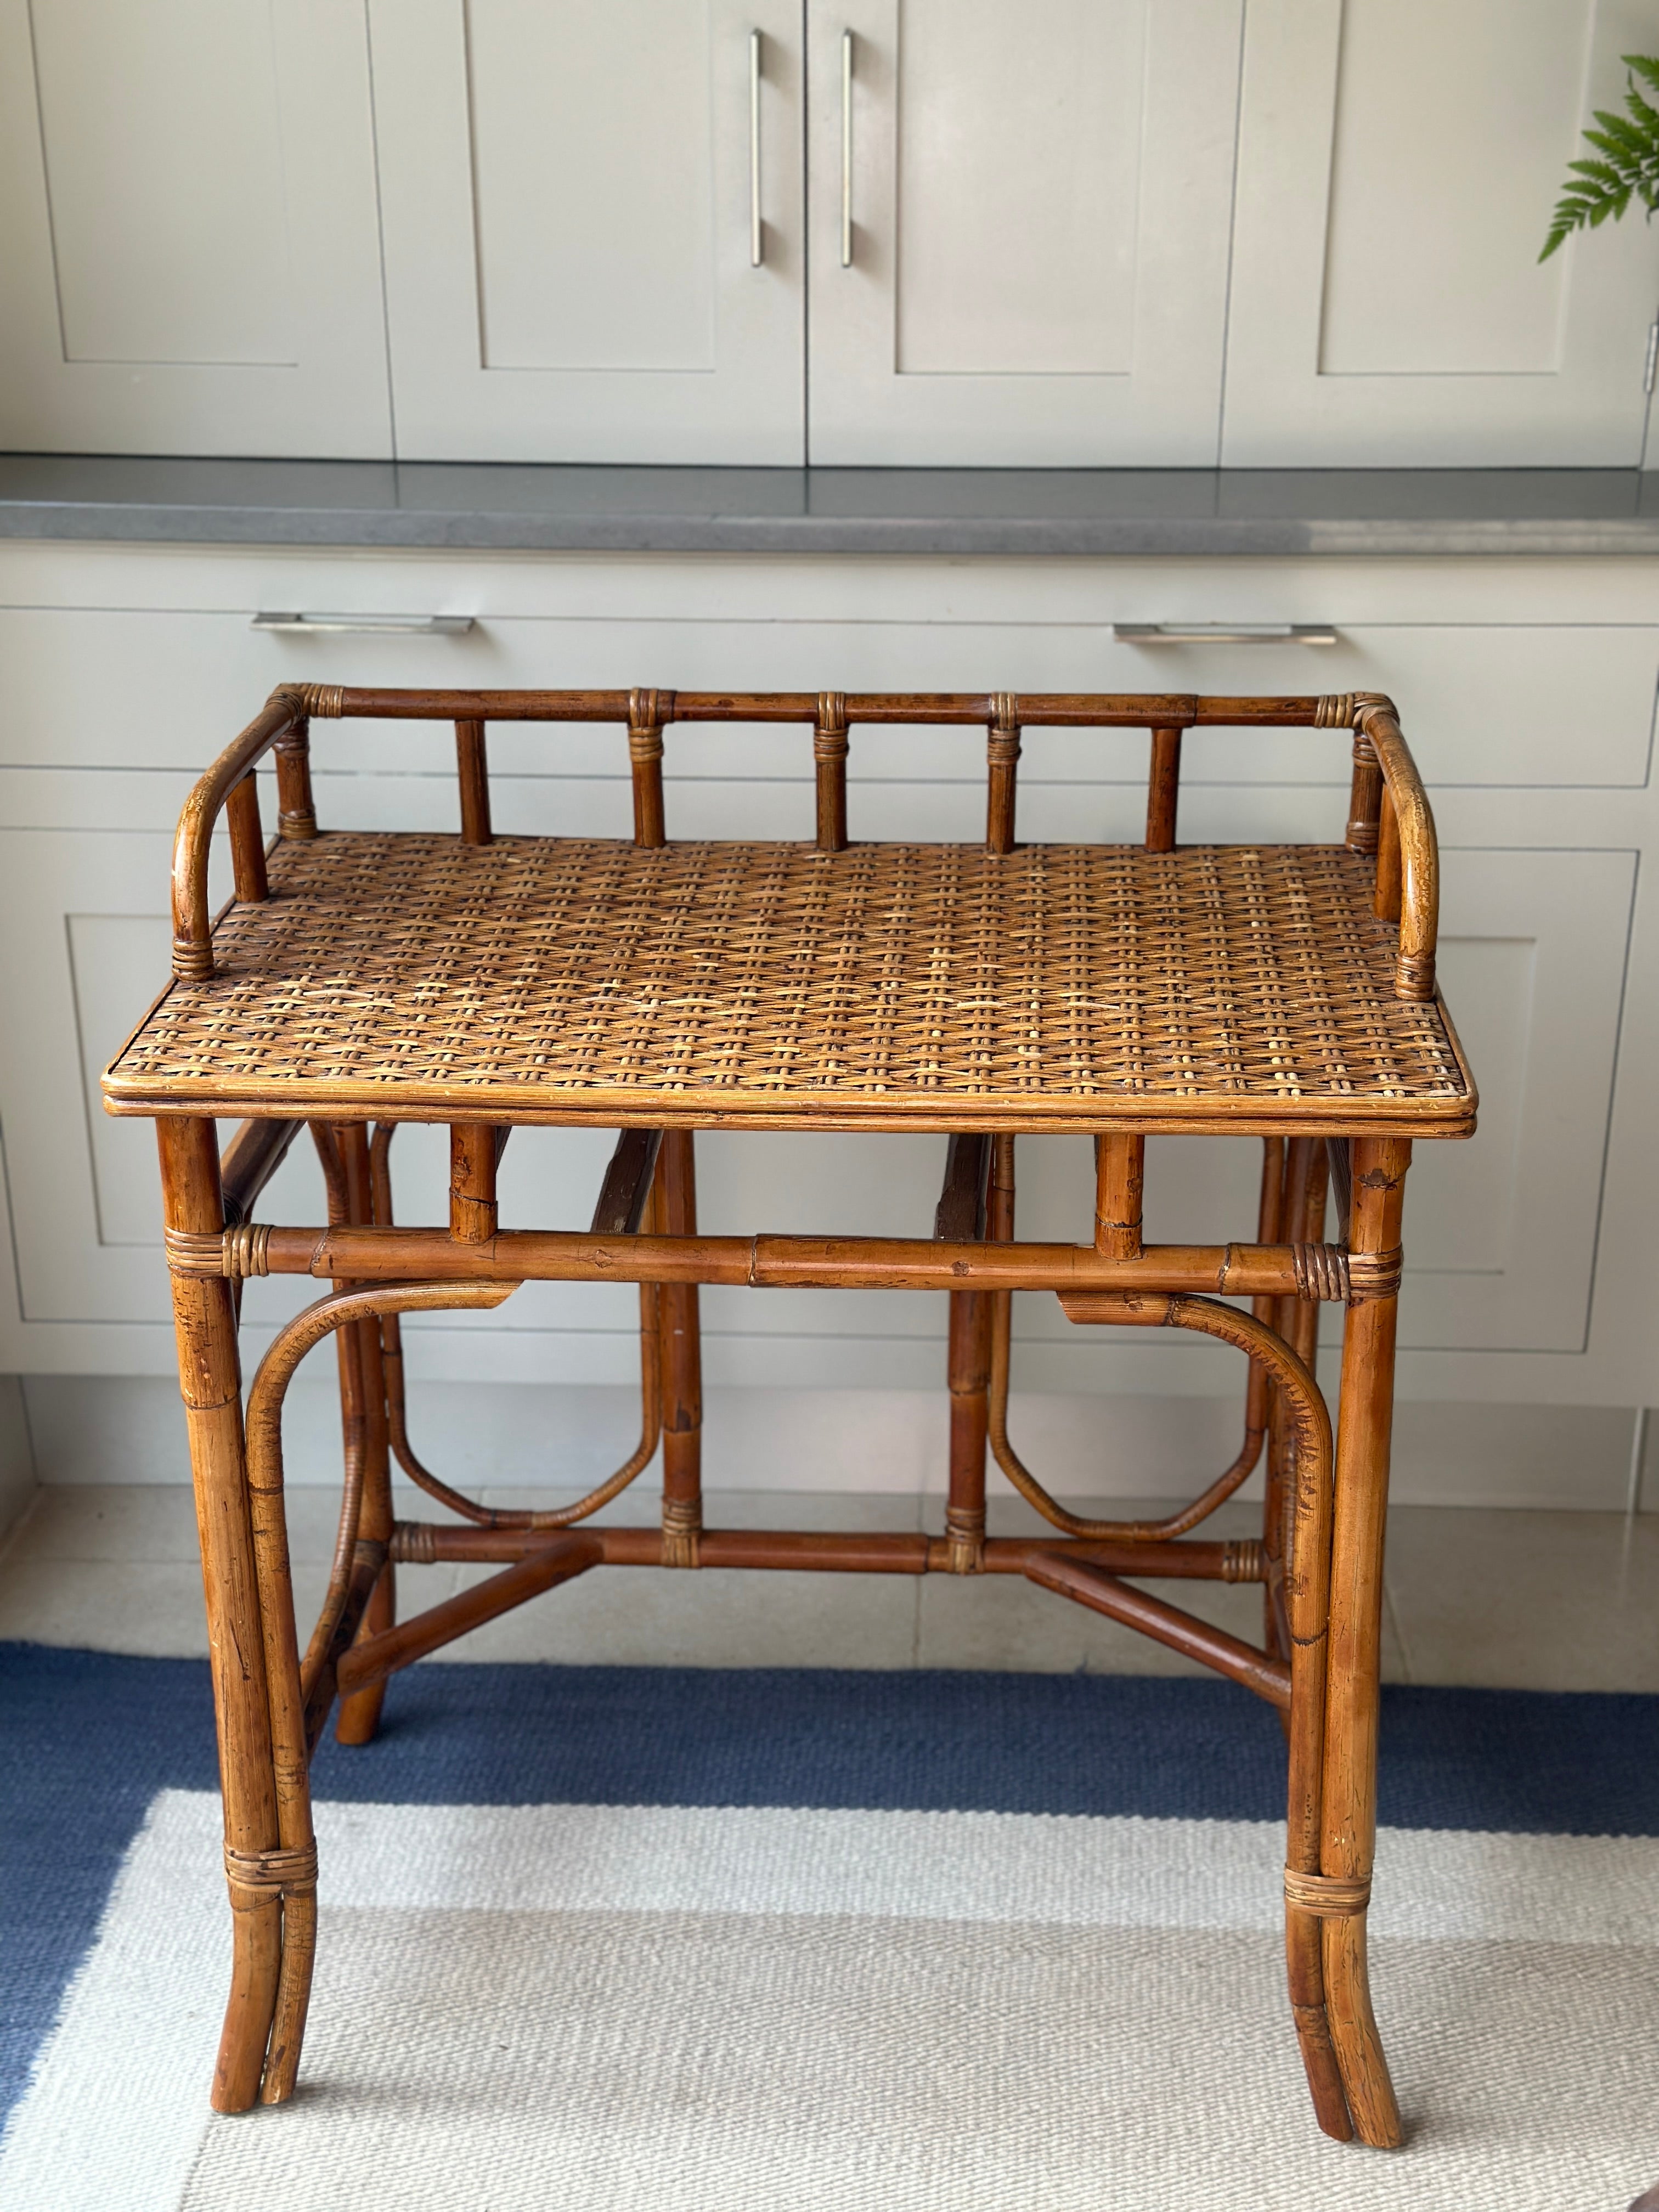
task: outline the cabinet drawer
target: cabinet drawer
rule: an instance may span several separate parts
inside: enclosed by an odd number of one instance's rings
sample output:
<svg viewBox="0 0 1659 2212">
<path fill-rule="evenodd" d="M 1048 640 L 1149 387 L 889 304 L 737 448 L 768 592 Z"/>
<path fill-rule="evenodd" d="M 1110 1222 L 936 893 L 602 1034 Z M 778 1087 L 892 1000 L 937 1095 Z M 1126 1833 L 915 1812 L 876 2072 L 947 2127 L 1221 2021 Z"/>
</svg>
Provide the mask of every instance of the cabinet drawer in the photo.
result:
<svg viewBox="0 0 1659 2212">
<path fill-rule="evenodd" d="M 431 684 L 867 689 L 1261 692 L 1384 690 L 1395 698 L 1430 786 L 1631 787 L 1645 781 L 1659 673 L 1659 626 L 1638 624 L 1340 623 L 1334 647 L 1138 645 L 1115 640 L 1109 621 L 908 619 L 870 623 L 766 611 L 738 618 L 629 611 L 619 582 L 617 617 L 492 615 L 477 601 L 488 580 L 433 564 L 396 578 L 407 611 L 465 606 L 479 624 L 464 636 L 285 635 L 252 632 L 249 611 L 18 608 L 0 611 L 0 761 L 7 764 L 200 771 L 281 680 Z M 1349 759 L 1340 732 L 1200 731 L 1186 740 L 1186 783 L 1346 785 Z M 803 732 L 727 727 L 701 732 L 681 727 L 670 735 L 669 777 L 811 781 L 810 748 Z M 969 731 L 855 732 L 848 770 L 855 782 L 979 782 L 983 750 Z M 438 775 L 453 762 L 449 735 L 440 726 L 356 725 L 318 731 L 319 771 Z M 500 726 L 491 734 L 491 767 L 508 777 L 617 776 L 626 769 L 617 732 L 589 727 L 558 732 Z M 1027 739 L 1021 784 L 1136 782 L 1145 778 L 1144 741 L 1136 733 L 1047 731 Z M 386 604 L 387 581 L 375 576 L 372 601 L 359 581 L 360 604 Z M 340 604 L 352 604 L 349 574 L 337 586 Z"/>
</svg>

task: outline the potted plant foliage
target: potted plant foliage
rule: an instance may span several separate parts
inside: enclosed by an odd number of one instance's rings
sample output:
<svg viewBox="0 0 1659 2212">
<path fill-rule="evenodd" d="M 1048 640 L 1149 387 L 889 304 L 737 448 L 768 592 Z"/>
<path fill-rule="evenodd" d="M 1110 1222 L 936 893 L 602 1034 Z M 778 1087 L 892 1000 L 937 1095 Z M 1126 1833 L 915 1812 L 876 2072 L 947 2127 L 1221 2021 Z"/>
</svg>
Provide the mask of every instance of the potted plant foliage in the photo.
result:
<svg viewBox="0 0 1659 2212">
<path fill-rule="evenodd" d="M 1557 205 L 1540 258 L 1547 259 L 1572 232 L 1622 217 L 1634 198 L 1651 216 L 1659 202 L 1659 111 L 1642 95 L 1637 79 L 1659 94 L 1659 58 L 1627 54 L 1620 58 L 1629 71 L 1624 114 L 1595 110 L 1595 127 L 1583 133 L 1599 157 L 1577 160 L 1569 164 L 1569 180 Z"/>
</svg>

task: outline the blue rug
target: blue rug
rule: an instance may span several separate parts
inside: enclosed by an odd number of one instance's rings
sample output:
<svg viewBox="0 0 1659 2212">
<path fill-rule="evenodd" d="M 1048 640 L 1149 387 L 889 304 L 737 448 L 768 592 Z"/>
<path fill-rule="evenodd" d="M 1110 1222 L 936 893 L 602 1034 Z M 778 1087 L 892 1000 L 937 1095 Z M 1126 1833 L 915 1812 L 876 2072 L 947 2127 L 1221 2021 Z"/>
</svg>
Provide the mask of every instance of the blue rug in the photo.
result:
<svg viewBox="0 0 1659 2212">
<path fill-rule="evenodd" d="M 1248 1693 L 1223 1683 L 1127 1676 L 497 1666 L 426 1663 L 392 1685 L 374 1744 L 347 1751 L 325 1739 L 313 1773 L 317 1797 L 362 1802 L 752 1806 L 963 1810 L 1270 1821 L 1284 1815 L 1284 1743 L 1275 1716 Z M 0 2115 L 15 2100 L 70 1977 L 90 1944 L 117 1869 L 159 1790 L 217 1787 L 207 1665 L 0 1643 L 0 1942 L 9 1963 L 0 2008 Z M 1659 1837 L 1659 1697 L 1385 1687 L 1381 1740 L 1378 1820 L 1394 1827 Z"/>
<path fill-rule="evenodd" d="M 305 2095 L 258 2125 L 208 2119 L 204 2094 L 226 1948 L 206 1665 L 0 1645 L 1 2112 L 19 2106 L 0 2164 L 8 2207 L 308 2209 L 347 2192 L 357 2206 L 569 2204 L 584 2211 L 820 2205 L 1158 2205 L 1230 2182 L 1230 2203 L 1275 2205 L 1280 2188 L 1368 2209 L 1490 2199 L 1546 2212 L 1625 2203 L 1644 2184 L 1659 1996 L 1659 1698 L 1385 1689 L 1375 1946 L 1414 2139 L 1405 2158 L 1340 2167 L 1307 2118 L 1283 2006 L 1275 1902 L 1286 1761 L 1276 1716 L 1229 1684 L 1152 1677 L 424 1665 L 395 1681 L 377 1743 L 315 1760 L 326 1924 Z M 1136 2132 L 1173 2074 L 1201 2094 L 1203 2115 Z M 489 2172 L 475 2200 L 431 2178 L 458 2158 Z M 623 2113 L 604 2081 L 618 2063 L 642 2100 Z M 1018 2050 L 1010 2074 L 986 2055 L 1006 2034 Z M 963 2159 L 958 2101 L 981 2115 Z"/>
</svg>

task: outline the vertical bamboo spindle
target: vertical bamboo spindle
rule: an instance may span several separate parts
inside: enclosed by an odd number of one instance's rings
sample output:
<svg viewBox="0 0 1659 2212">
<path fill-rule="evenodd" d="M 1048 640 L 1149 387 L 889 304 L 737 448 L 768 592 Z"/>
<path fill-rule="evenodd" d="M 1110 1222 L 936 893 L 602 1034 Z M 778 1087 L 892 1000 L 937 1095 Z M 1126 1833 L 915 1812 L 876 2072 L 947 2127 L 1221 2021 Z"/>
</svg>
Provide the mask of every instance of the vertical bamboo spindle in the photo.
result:
<svg viewBox="0 0 1659 2212">
<path fill-rule="evenodd" d="M 1348 850 L 1362 855 L 1374 854 L 1377 850 L 1383 779 L 1376 750 L 1368 735 L 1356 730 L 1353 739 L 1350 807 L 1345 841 Z"/>
<path fill-rule="evenodd" d="M 243 903 L 261 902 L 269 896 L 265 853 L 255 774 L 252 770 L 231 791 L 227 803 L 236 898 Z"/>
<path fill-rule="evenodd" d="M 629 692 L 629 741 L 633 801 L 635 843 L 641 848 L 661 848 L 666 841 L 662 775 L 663 727 L 673 717 L 673 692 L 637 688 Z"/>
<path fill-rule="evenodd" d="M 1011 1132 L 994 1135 L 986 1212 L 987 1241 L 1011 1242 L 1015 1231 L 1015 1137 Z M 1012 1291 L 1001 1291 L 979 1294 L 984 1316 L 987 1382 L 986 1431 L 988 1437 L 989 1385 L 995 1375 L 997 1362 L 1007 1360 L 1011 1325 Z M 972 1560 L 958 1567 L 953 1542 L 951 1565 L 954 1571 L 968 1571 L 982 1564 L 984 1457 L 984 1440 L 980 1444 L 981 1545 Z M 953 1394 L 952 1480 L 954 1484 L 957 1457 L 954 1429 L 956 1400 Z M 1006 1408 L 1006 1367 L 1000 1389 Z M 947 1539 L 955 1537 L 947 1516 Z"/>
<path fill-rule="evenodd" d="M 471 1243 L 488 1243 L 495 1234 L 498 1224 L 496 1169 L 503 1139 L 496 1127 L 478 1122 L 451 1126 L 450 1235 L 456 1241 Z"/>
<path fill-rule="evenodd" d="M 487 845 L 492 842 L 485 724 L 480 720 L 460 720 L 455 723 L 462 841 L 471 845 Z"/>
<path fill-rule="evenodd" d="M 1145 1138 L 1141 1135 L 1102 1134 L 1095 1138 L 1097 1182 L 1095 1246 L 1097 1250 L 1115 1259 L 1134 1260 L 1141 1257 Z"/>
<path fill-rule="evenodd" d="M 1015 833 L 1017 769 L 1021 750 L 1017 694 L 994 694 L 994 719 L 988 730 L 988 851 L 1003 856 L 1015 850 Z"/>
<path fill-rule="evenodd" d="M 389 1544 L 393 1526 L 386 1385 L 380 1324 L 368 1319 L 337 1330 L 343 1425 L 346 1449 L 361 1453 L 362 1491 L 358 1528 L 359 1541 Z M 371 1224 L 374 1218 L 368 1132 L 365 1124 L 338 1126 L 337 1135 L 345 1188 L 345 1218 L 354 1224 Z M 374 1740 L 386 1690 L 383 1681 L 342 1699 L 336 1727 L 337 1741 L 360 1746 Z M 360 1642 L 393 1626 L 396 1613 L 394 1568 L 388 1559 L 383 1566 L 361 1618 L 356 1639 Z M 337 1291 L 352 1286 L 338 1280 Z"/>
<path fill-rule="evenodd" d="M 1402 866 L 1397 816 L 1392 795 L 1385 787 L 1382 798 L 1377 846 L 1374 912 L 1378 918 L 1398 924 L 1401 919 L 1402 901 Z"/>
<path fill-rule="evenodd" d="M 228 1281 L 175 1273 L 172 1285 L 181 1392 L 185 1407 L 204 1577 L 227 1852 L 249 1856 L 277 1847 L 279 1834 L 264 1650 L 246 1473 L 236 1328 Z M 246 2111 L 257 2099 L 276 2002 L 281 1957 L 283 1905 L 278 1892 L 246 1885 L 228 1871 L 234 1938 L 232 1984 L 222 2028 L 210 2101 L 217 2112 Z M 167 1228 L 197 1236 L 221 1233 L 224 1218 L 213 1121 L 162 1117 L 156 1121 Z"/>
<path fill-rule="evenodd" d="M 846 781 L 848 740 L 844 695 L 834 692 L 819 693 L 813 743 L 816 785 L 816 841 L 818 849 L 833 853 L 845 849 L 848 843 Z"/>
<path fill-rule="evenodd" d="M 1175 848 L 1182 732 L 1180 727 L 1154 727 L 1152 732 L 1145 850 L 1155 853 L 1171 853 Z"/>
<path fill-rule="evenodd" d="M 1274 1487 L 1273 1460 L 1276 1448 L 1275 1389 L 1265 1369 L 1252 1361 L 1249 1386 L 1253 1412 L 1248 1425 L 1266 1424 L 1268 1441 L 1267 1498 L 1263 1507 L 1263 1547 L 1270 1564 L 1270 1578 L 1263 1586 L 1264 1646 L 1271 1656 L 1288 1657 L 1279 1630 L 1279 1608 L 1271 1581 L 1272 1564 L 1279 1560 L 1281 1522 L 1278 1517 L 1279 1496 Z M 1263 1139 L 1263 1163 L 1259 1197 L 1257 1242 L 1266 1244 L 1280 1243 L 1284 1201 L 1286 1148 L 1284 1139 L 1271 1136 Z M 1252 1301 L 1253 1316 L 1272 1328 L 1278 1321 L 1278 1301 L 1260 1297 Z"/>
<path fill-rule="evenodd" d="M 702 1528 L 701 1442 L 702 1404 L 698 1288 L 695 1284 L 671 1284 L 659 1286 L 663 1437 L 662 1565 L 695 1569 L 699 1564 L 699 1541 Z M 658 1206 L 664 1235 L 690 1237 L 696 1233 L 694 1143 L 690 1129 L 665 1132 L 659 1157 Z"/>
<path fill-rule="evenodd" d="M 1325 1876 L 1368 1883 L 1373 1869 L 1376 1816 L 1376 1765 L 1384 1531 L 1391 1434 L 1397 1313 L 1397 1267 L 1409 1140 L 1367 1137 L 1354 1140 L 1350 1247 L 1356 1297 L 1346 1310 L 1336 1455 L 1323 1791 L 1322 1871 Z M 1367 1969 L 1365 1913 L 1363 1910 L 1324 1919 L 1323 1963 L 1329 2023 L 1356 2130 L 1366 2143 L 1389 2148 L 1401 2141 L 1399 2112 L 1371 2006 Z"/>
<path fill-rule="evenodd" d="M 278 836 L 287 841 L 307 841 L 316 838 L 318 830 L 310 775 L 308 719 L 300 718 L 274 746 L 278 801 Z"/>
<path fill-rule="evenodd" d="M 1014 1232 L 1015 1169 L 1015 1139 L 1012 1133 L 1000 1133 L 994 1136 L 991 1172 L 988 1193 L 987 1216 L 987 1241 L 1012 1242 Z"/>
</svg>

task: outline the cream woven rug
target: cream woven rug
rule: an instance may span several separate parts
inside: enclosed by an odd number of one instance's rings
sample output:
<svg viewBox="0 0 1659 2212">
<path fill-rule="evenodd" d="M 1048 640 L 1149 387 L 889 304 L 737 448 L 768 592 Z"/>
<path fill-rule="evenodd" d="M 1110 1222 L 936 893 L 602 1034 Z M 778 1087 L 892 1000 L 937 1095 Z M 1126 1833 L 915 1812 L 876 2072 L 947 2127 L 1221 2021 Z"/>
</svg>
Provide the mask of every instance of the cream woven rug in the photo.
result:
<svg viewBox="0 0 1659 2212">
<path fill-rule="evenodd" d="M 1393 1830 L 1381 1838 L 1374 1978 L 1411 2136 L 1395 2155 L 1330 2144 L 1313 2127 L 1285 2002 L 1275 1907 L 1281 1838 L 1268 1823 L 912 1812 L 322 1805 L 323 1946 L 301 2095 L 286 2109 L 219 2119 L 204 2105 L 228 1954 L 214 1797 L 168 1790 L 157 1798 L 0 2154 L 0 2203 L 9 2212 L 1118 2212 L 1185 2206 L 1318 2212 L 1620 2212 L 1659 2175 L 1659 1841 Z"/>
</svg>

